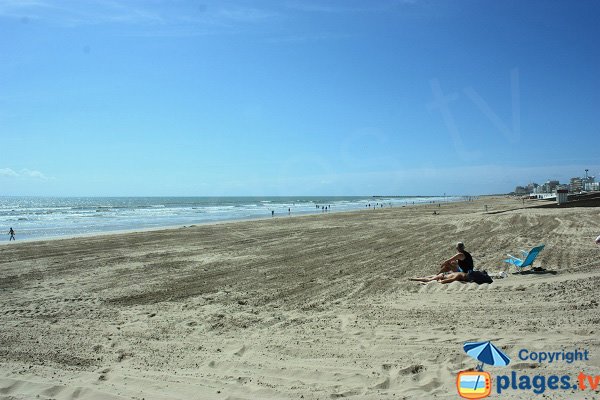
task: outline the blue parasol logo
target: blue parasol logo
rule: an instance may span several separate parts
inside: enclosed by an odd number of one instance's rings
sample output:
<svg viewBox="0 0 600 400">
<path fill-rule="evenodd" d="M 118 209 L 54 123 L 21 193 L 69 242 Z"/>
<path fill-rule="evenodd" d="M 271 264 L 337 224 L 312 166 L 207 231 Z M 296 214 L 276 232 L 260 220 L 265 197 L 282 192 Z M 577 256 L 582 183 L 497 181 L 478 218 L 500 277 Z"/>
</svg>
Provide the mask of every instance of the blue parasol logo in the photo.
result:
<svg viewBox="0 0 600 400">
<path fill-rule="evenodd" d="M 510 358 L 488 340 L 484 342 L 466 342 L 463 347 L 465 351 L 468 355 L 481 362 L 481 365 L 476 368 L 479 370 L 483 370 L 483 365 L 486 364 L 494 366 L 506 366 L 511 362 Z"/>
<path fill-rule="evenodd" d="M 457 379 L 457 387 L 459 395 L 464 398 L 471 399 L 481 399 L 488 396 L 491 392 L 491 377 L 489 373 L 483 371 L 483 365 L 486 364 L 496 366 L 507 366 L 510 362 L 510 358 L 488 340 L 484 342 L 466 342 L 463 347 L 465 352 L 470 356 L 482 363 L 476 367 L 476 372 L 463 371 L 458 374 Z"/>
</svg>

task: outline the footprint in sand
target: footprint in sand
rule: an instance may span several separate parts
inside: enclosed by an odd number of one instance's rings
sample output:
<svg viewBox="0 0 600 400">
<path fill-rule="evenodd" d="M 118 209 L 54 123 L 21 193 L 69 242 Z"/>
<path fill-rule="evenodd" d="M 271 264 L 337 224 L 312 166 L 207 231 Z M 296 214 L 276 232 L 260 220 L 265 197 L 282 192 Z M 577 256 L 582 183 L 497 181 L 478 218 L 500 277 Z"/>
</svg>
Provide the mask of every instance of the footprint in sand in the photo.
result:
<svg viewBox="0 0 600 400">
<path fill-rule="evenodd" d="M 390 388 L 390 378 L 388 377 L 386 377 L 384 381 L 372 387 L 372 389 L 381 389 L 386 390 Z"/>
<path fill-rule="evenodd" d="M 528 369 L 532 369 L 539 368 L 540 366 L 540 364 L 534 363 L 519 363 L 515 364 L 512 364 L 510 368 L 515 370 Z"/>
<path fill-rule="evenodd" d="M 117 352 L 117 356 L 116 358 L 118 362 L 121 362 L 128 358 L 132 357 L 134 355 L 130 352 L 127 352 L 123 350 L 118 350 Z"/>
<path fill-rule="evenodd" d="M 100 371 L 100 374 L 98 378 L 98 381 L 107 381 L 108 379 L 108 373 L 112 370 L 109 368 L 105 368 Z"/>
<path fill-rule="evenodd" d="M 354 316 L 350 314 L 342 314 L 337 316 L 340 321 L 339 331 L 345 332 L 352 317 L 353 319 L 354 317 Z"/>
<path fill-rule="evenodd" d="M 362 394 L 362 392 L 358 390 L 349 390 L 351 391 L 347 391 L 339 393 L 334 393 L 330 395 L 330 398 L 334 399 L 341 398 L 356 396 Z"/>
<path fill-rule="evenodd" d="M 246 351 L 247 349 L 245 345 L 242 346 L 242 347 L 233 353 L 234 355 L 239 356 L 241 357 Z"/>
<path fill-rule="evenodd" d="M 425 370 L 424 366 L 420 364 L 416 364 L 399 370 L 399 374 L 404 375 L 412 375 L 417 374 Z"/>
</svg>

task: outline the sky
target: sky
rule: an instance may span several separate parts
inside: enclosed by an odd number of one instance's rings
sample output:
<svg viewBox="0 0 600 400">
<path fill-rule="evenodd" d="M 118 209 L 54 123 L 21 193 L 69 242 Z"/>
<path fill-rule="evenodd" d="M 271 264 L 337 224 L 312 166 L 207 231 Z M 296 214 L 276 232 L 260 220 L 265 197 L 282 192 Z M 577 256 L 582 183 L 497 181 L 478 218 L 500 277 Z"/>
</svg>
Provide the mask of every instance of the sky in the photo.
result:
<svg viewBox="0 0 600 400">
<path fill-rule="evenodd" d="M 187 1 L 171 0 L 0 0 L 0 195 L 41 196 L 232 196 L 343 195 L 472 195 L 510 192 L 518 185 L 555 179 L 566 182 L 573 176 L 600 175 L 600 24 L 600 1 L 379 0 L 257 0 Z"/>
</svg>

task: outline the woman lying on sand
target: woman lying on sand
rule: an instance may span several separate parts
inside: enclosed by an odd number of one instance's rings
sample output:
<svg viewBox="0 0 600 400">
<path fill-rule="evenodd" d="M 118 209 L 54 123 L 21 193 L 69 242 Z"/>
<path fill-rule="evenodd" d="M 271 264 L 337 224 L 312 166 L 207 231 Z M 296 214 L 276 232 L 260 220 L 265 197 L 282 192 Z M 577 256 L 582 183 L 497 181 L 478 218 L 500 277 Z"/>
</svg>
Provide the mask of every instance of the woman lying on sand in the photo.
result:
<svg viewBox="0 0 600 400">
<path fill-rule="evenodd" d="M 450 283 L 455 281 L 474 282 L 478 284 L 489 283 L 493 282 L 492 278 L 488 275 L 486 271 L 470 271 L 466 273 L 464 272 L 448 272 L 440 273 L 436 275 L 426 276 L 428 277 L 408 278 L 412 281 L 426 282 L 437 281 L 443 284 Z"/>
<path fill-rule="evenodd" d="M 414 281 L 425 282 L 438 281 L 443 284 L 452 282 L 457 281 L 469 281 L 467 273 L 463 272 L 449 272 L 444 273 L 440 273 L 436 275 L 433 275 L 425 277 L 409 278 L 409 280 Z"/>
</svg>

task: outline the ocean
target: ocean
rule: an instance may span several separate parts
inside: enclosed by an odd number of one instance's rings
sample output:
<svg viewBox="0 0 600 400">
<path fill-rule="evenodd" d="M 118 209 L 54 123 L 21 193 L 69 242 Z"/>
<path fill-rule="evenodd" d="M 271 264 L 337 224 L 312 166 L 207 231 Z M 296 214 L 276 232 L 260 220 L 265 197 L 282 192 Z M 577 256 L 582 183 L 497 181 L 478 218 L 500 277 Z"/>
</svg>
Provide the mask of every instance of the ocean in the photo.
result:
<svg viewBox="0 0 600 400">
<path fill-rule="evenodd" d="M 356 210 L 382 206 L 389 207 L 445 201 L 456 201 L 463 198 L 454 197 L 305 197 L 294 197 L 0 197 L 0 229 L 5 230 L 7 241 L 10 226 L 15 230 L 17 241 L 25 240 L 60 237 L 66 237 L 114 231 L 142 229 L 199 224 L 223 221 L 281 217 L 328 212 L 336 212 Z M 328 211 L 324 211 L 322 207 L 327 207 Z"/>
</svg>

